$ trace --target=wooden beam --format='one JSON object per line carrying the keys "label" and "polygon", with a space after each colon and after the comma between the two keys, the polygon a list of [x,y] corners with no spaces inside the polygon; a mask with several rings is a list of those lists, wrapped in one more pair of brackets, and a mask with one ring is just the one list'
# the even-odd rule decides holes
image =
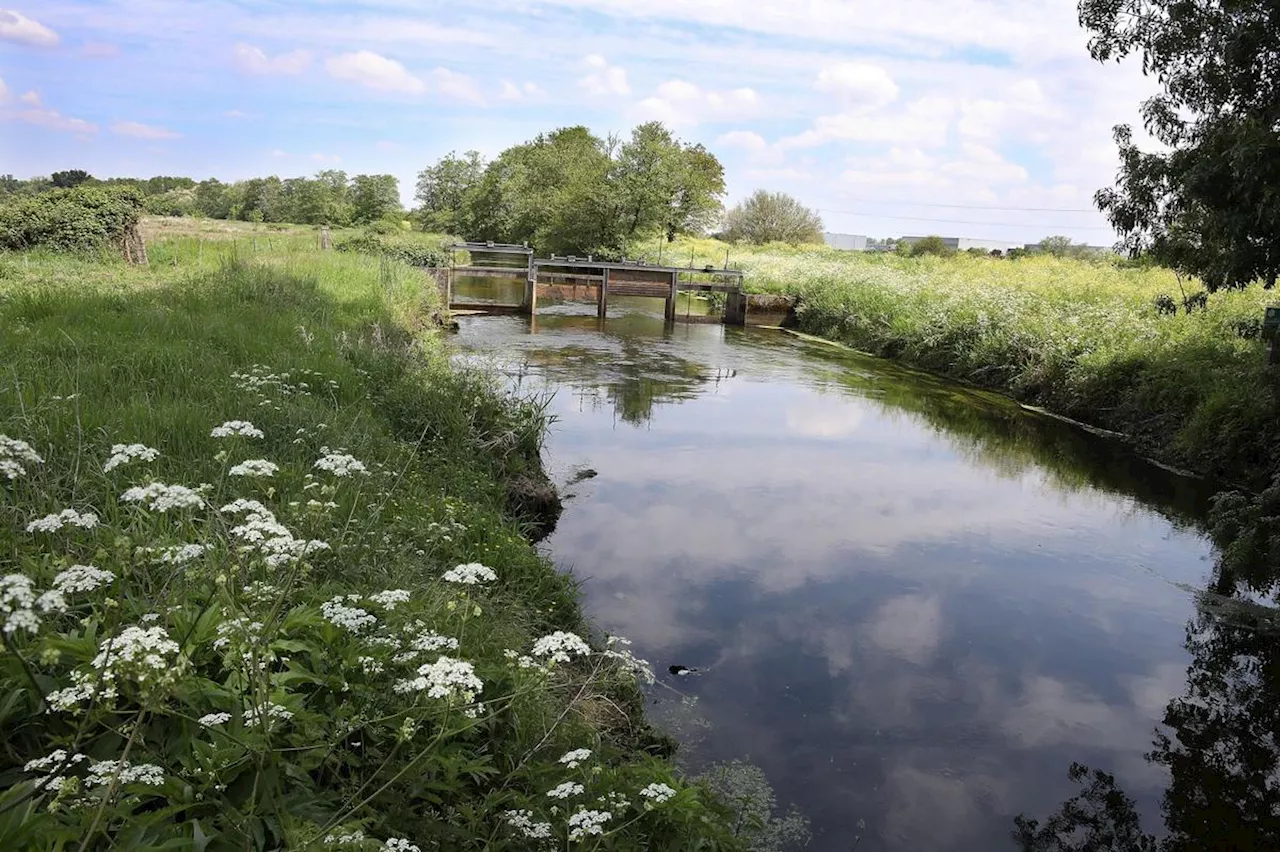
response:
{"label": "wooden beam", "polygon": [[607,304],[610,275],[610,271],[606,269],[602,270],[601,281],[598,291],[598,318],[604,320],[607,316]]}

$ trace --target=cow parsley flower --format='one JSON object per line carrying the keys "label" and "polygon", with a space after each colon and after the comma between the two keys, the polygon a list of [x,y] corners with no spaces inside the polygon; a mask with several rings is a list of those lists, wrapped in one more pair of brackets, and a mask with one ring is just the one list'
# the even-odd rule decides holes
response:
{"label": "cow parsley flower", "polygon": [[176,657],[181,647],[170,638],[162,626],[144,627],[130,626],[106,643],[92,661],[91,666],[100,673],[103,681],[112,682],[122,677],[136,680],[141,684],[162,680],[172,675]]}
{"label": "cow parsley flower", "polygon": [[158,551],[158,561],[163,564],[170,564],[176,566],[185,565],[201,557],[209,549],[207,545],[201,544],[181,544],[163,548]]}
{"label": "cow parsley flower", "polygon": [[116,444],[112,446],[111,455],[103,467],[103,472],[109,472],[118,467],[139,460],[146,462],[154,461],[160,455],[158,450],[151,448],[139,443],[133,444]]}
{"label": "cow parsley flower", "polygon": [[228,514],[238,514],[249,513],[271,515],[267,507],[257,500],[243,498],[239,498],[232,502],[221,507],[218,511]]}
{"label": "cow parsley flower", "polygon": [[198,508],[204,505],[204,501],[198,492],[185,486],[175,484],[171,485],[158,482],[153,482],[146,486],[130,488],[121,495],[121,501],[138,503],[154,511],[163,513],[176,509]]}
{"label": "cow parsley flower", "polygon": [[20,629],[32,633],[39,631],[40,620],[33,610],[36,603],[36,595],[30,578],[20,574],[11,574],[0,577],[0,614],[4,619],[3,630],[4,634],[11,634]]}
{"label": "cow parsley flower", "polygon": [[112,583],[115,579],[115,574],[108,570],[100,569],[90,565],[74,565],[54,576],[53,583],[54,589],[65,594],[72,594],[93,591],[105,585]]}
{"label": "cow parsley flower", "polygon": [[409,840],[400,838],[387,839],[382,848],[382,852],[421,852],[420,848],[416,845],[412,844]]}
{"label": "cow parsley flower", "polygon": [[26,469],[23,464],[43,464],[44,460],[27,442],[0,434],[0,477],[12,481],[26,475]]}
{"label": "cow parsley flower", "polygon": [[250,422],[239,420],[227,421],[211,430],[210,436],[215,438],[242,437],[256,438],[260,439],[265,437],[264,433]]}
{"label": "cow parsley flower", "polygon": [[63,593],[57,590],[50,590],[43,593],[36,599],[35,604],[36,608],[41,612],[46,614],[51,613],[63,613],[67,611],[68,606]]}
{"label": "cow parsley flower", "polygon": [[676,790],[663,783],[651,783],[639,791],[640,796],[650,801],[655,805],[664,803],[676,795]]}
{"label": "cow parsley flower", "polygon": [[225,513],[245,513],[244,523],[232,528],[231,535],[248,545],[247,549],[256,549],[263,554],[264,560],[269,567],[278,567],[295,561],[307,555],[329,549],[325,541],[296,539],[288,529],[277,521],[274,515],[257,501],[241,499],[220,508]]}
{"label": "cow parsley flower", "polygon": [[[66,711],[71,710],[81,703],[93,697],[97,691],[91,682],[82,678],[80,682],[70,687],[49,692],[46,696],[46,701],[53,710]],[[104,690],[104,694],[115,695],[113,690],[108,693]],[[73,678],[77,677],[73,673]]]}
{"label": "cow parsley flower", "polygon": [[550,839],[552,835],[552,825],[548,822],[534,822],[532,810],[507,810],[504,814],[507,823],[514,829],[520,832],[526,837],[532,839]]}
{"label": "cow parsley flower", "polygon": [[406,602],[410,599],[410,591],[402,589],[393,589],[373,594],[368,597],[369,600],[382,606],[389,611],[393,611],[398,604]]}
{"label": "cow parsley flower", "polygon": [[356,830],[352,832],[344,834],[330,834],[325,837],[323,841],[324,845],[353,845],[362,844],[365,838],[364,832],[360,830]]}
{"label": "cow parsley flower", "polygon": [[612,818],[612,812],[583,809],[570,816],[568,820],[569,834],[569,840],[574,841],[580,840],[589,835],[603,835],[603,825]]}
{"label": "cow parsley flower", "polygon": [[418,652],[430,652],[447,649],[452,650],[457,650],[459,646],[457,638],[444,636],[428,629],[424,629],[413,637],[409,642],[409,647]]}
{"label": "cow parsley flower", "polygon": [[582,761],[588,760],[592,753],[591,749],[581,748],[572,750],[561,756],[558,760],[559,763],[564,764],[570,769],[574,769],[578,767]]}
{"label": "cow parsley flower", "polygon": [[284,707],[269,701],[264,708],[260,708],[255,705],[246,706],[244,718],[246,727],[262,726],[264,719],[268,730],[274,728],[274,720],[278,719],[286,721],[293,718],[293,712]]}
{"label": "cow parsley flower", "polygon": [[231,714],[226,712],[215,712],[201,717],[196,721],[201,725],[207,727],[212,727],[224,724],[232,719]]}
{"label": "cow parsley flower", "polygon": [[327,448],[322,447],[321,451],[327,454],[315,462],[313,467],[322,470],[327,471],[338,477],[346,477],[356,473],[367,474],[367,469],[363,462],[346,453],[330,453]]}
{"label": "cow parsley flower", "polygon": [[378,619],[364,609],[349,605],[341,595],[321,604],[321,612],[330,623],[354,633],[359,634],[366,628],[377,623]]}
{"label": "cow parsley flower", "polygon": [[582,784],[570,781],[561,784],[553,788],[546,793],[548,797],[561,800],[570,798],[574,796],[581,795],[585,789]]}
{"label": "cow parsley flower", "polygon": [[416,678],[397,681],[393,686],[393,690],[400,694],[425,691],[429,698],[447,700],[460,703],[472,703],[483,688],[483,683],[475,674],[473,664],[442,655],[435,663],[424,664],[418,668]]}
{"label": "cow parsley flower", "polygon": [[265,459],[253,459],[244,461],[231,467],[227,473],[231,476],[264,477],[272,477],[279,469],[278,465]]}
{"label": "cow parsley flower", "polygon": [[121,785],[138,784],[153,786],[163,786],[165,778],[163,768],[152,764],[131,764],[126,761],[104,760],[96,763],[90,767],[86,776],[86,781],[93,786],[106,785],[116,779]]}
{"label": "cow parsley flower", "polygon": [[585,656],[590,654],[590,648],[582,638],[571,632],[557,631],[536,640],[532,652],[535,657],[548,657],[550,662],[565,663],[569,662],[572,656]]}
{"label": "cow parsley flower", "polygon": [[54,532],[60,529],[65,525],[75,526],[85,529],[94,529],[98,524],[98,516],[91,512],[80,512],[69,508],[30,522],[26,527],[26,532]]}
{"label": "cow parsley flower", "polygon": [[497,577],[496,573],[490,568],[479,563],[469,563],[457,566],[445,572],[442,578],[447,582],[465,585],[475,585],[495,581]]}

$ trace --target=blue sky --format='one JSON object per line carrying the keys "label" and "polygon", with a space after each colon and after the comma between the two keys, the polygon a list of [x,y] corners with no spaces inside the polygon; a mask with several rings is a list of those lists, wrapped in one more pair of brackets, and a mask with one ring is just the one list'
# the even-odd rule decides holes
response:
{"label": "blue sky", "polygon": [[557,125],[586,124],[599,133],[626,133],[637,121],[660,118],[687,140],[705,143],[725,162],[731,202],[758,188],[788,191],[821,211],[829,230],[885,236],[927,233],[1028,241],[1056,232],[1095,244],[1115,238],[1090,202],[1093,191],[1111,182],[1117,164],[1109,129],[1118,122],[1136,122],[1137,105],[1155,89],[1133,65],[1098,65],[1089,58],[1073,0],[792,0],[495,0],[443,3],[402,0],[200,0],[42,0],[0,11],[0,170],[23,177],[82,167],[97,175],[292,176],[327,168],[396,174],[409,203],[416,172],[450,150],[476,149],[488,156]]}

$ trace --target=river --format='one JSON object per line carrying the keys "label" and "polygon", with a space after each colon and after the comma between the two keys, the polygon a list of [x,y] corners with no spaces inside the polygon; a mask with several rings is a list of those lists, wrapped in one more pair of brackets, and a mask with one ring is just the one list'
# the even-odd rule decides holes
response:
{"label": "river", "polygon": [[794,804],[812,823],[811,849],[846,851],[1014,849],[1009,834],[1015,814],[1045,815],[1077,789],[1066,776],[1072,760],[1113,772],[1155,831],[1167,772],[1145,758],[1167,702],[1185,691],[1191,659],[1183,644],[1197,589],[1211,582],[1213,551],[1199,530],[1209,488],[1144,461],[1113,442],[983,393],[775,330],[682,324],[669,329],[643,305],[613,304],[603,324],[587,306],[543,307],[532,328],[527,317],[466,317],[457,338],[468,357],[495,364],[522,393],[555,392],[546,459],[559,482],[589,467],[596,476],[568,486],[565,514],[544,546],[557,565],[582,579],[589,614],[602,630],[628,637],[659,672],[649,709],[685,743],[682,759],[691,770],[738,758],[762,768],[778,799],[778,814]]}

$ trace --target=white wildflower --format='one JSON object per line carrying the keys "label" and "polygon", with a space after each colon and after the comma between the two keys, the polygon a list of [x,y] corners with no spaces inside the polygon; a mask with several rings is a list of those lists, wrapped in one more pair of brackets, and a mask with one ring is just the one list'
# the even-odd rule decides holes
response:
{"label": "white wildflower", "polygon": [[520,832],[526,837],[532,839],[550,839],[552,835],[552,825],[548,822],[534,822],[532,810],[507,810],[504,814],[505,819],[512,828]]}
{"label": "white wildflower", "polygon": [[373,594],[368,597],[369,600],[384,607],[389,611],[393,611],[398,604],[406,602],[410,599],[410,591],[402,589],[393,589]]}
{"label": "white wildflower", "polygon": [[341,595],[321,605],[321,611],[325,618],[334,625],[358,634],[368,627],[377,623],[378,619],[367,611],[358,607],[349,606]]}
{"label": "white wildflower", "polygon": [[108,570],[100,569],[90,565],[73,565],[69,568],[60,572],[54,577],[53,584],[54,589],[65,594],[72,594],[93,591],[104,585],[112,583],[115,579],[115,574]]}
{"label": "white wildflower", "polygon": [[365,674],[377,675],[383,672],[385,667],[382,662],[373,657],[367,656],[361,656],[356,659]]}
{"label": "white wildflower", "polygon": [[344,834],[330,834],[325,837],[323,841],[324,845],[355,845],[363,843],[365,836],[363,831],[358,830]]}
{"label": "white wildflower", "polygon": [[479,563],[469,563],[456,566],[443,574],[443,579],[448,582],[466,585],[475,585],[495,581],[497,577],[496,573],[490,568]]}
{"label": "white wildflower", "polygon": [[458,639],[451,637],[447,637],[430,630],[424,630],[412,638],[409,642],[411,648],[419,652],[429,652],[446,649],[457,650],[459,646]]}
{"label": "white wildflower", "polygon": [[130,488],[121,495],[121,501],[139,503],[154,511],[163,513],[175,509],[197,508],[204,505],[204,501],[197,491],[181,485],[153,482],[146,486]]}
{"label": "white wildflower", "polygon": [[26,532],[54,532],[66,525],[75,526],[85,529],[94,529],[98,524],[98,516],[90,511],[82,513],[72,509],[65,509],[58,513],[50,514],[40,519],[30,522],[26,527]]}
{"label": "white wildflower", "polygon": [[564,764],[570,769],[577,768],[580,764],[591,756],[592,753],[591,749],[581,748],[572,750],[561,756],[558,760],[559,763]]}
{"label": "white wildflower", "polygon": [[546,795],[551,798],[558,799],[567,799],[582,794],[585,788],[582,784],[570,781],[558,785],[547,792]]}
{"label": "white wildflower", "polygon": [[265,713],[255,705],[247,706],[245,712],[245,727],[259,726],[265,718],[266,726],[269,730],[274,727],[273,723],[275,719],[288,720],[292,718],[294,714],[287,708],[269,701],[265,707]]}
{"label": "white wildflower", "polygon": [[170,564],[176,566],[181,566],[189,563],[201,557],[209,549],[207,545],[201,544],[183,544],[166,547],[158,551],[158,561],[163,564]]}
{"label": "white wildflower", "polygon": [[279,466],[274,463],[264,459],[245,460],[230,468],[228,474],[232,476],[265,477],[271,477],[279,470]]}
{"label": "white wildflower", "polygon": [[241,650],[252,647],[261,642],[264,623],[255,621],[251,622],[247,617],[232,618],[219,623],[216,629],[217,637],[212,643],[212,647],[219,650],[229,646],[234,641],[236,650]]}
{"label": "white wildflower", "polygon": [[221,507],[219,511],[223,513],[231,514],[254,513],[258,514],[271,515],[271,512],[263,504],[256,500],[243,498],[239,498],[232,502]]}
{"label": "white wildflower", "polygon": [[46,696],[46,700],[52,709],[60,711],[66,711],[72,709],[81,703],[88,700],[94,696],[95,690],[90,682],[85,681],[70,687],[49,692]]}
{"label": "white wildflower", "polygon": [[576,841],[590,835],[603,835],[603,825],[612,818],[612,812],[583,809],[570,816],[568,821],[569,833],[569,840]]}
{"label": "white wildflower", "polygon": [[590,648],[582,638],[571,632],[557,631],[536,640],[532,652],[535,657],[548,657],[551,662],[564,663],[569,662],[572,656],[584,656],[590,654]]}
{"label": "white wildflower", "polygon": [[106,785],[115,780],[121,785],[140,784],[151,786],[163,786],[165,778],[163,768],[152,764],[131,764],[126,761],[106,760],[95,763],[87,772],[86,781],[93,786]]}
{"label": "white wildflower", "polygon": [[141,444],[116,444],[112,446],[110,457],[103,467],[103,472],[109,472],[117,467],[138,460],[149,462],[159,457],[159,451]]}
{"label": "white wildflower", "polygon": [[[318,469],[327,471],[338,477],[346,477],[356,473],[366,474],[368,472],[364,463],[345,453],[328,453],[315,462],[313,467]],[[327,452],[327,448],[322,448],[321,452]]]}
{"label": "white wildflower", "polygon": [[43,464],[44,460],[29,444],[24,441],[0,434],[0,476],[12,481],[26,475],[26,469],[22,464]]}
{"label": "white wildflower", "polygon": [[265,437],[264,433],[250,422],[239,420],[227,421],[211,430],[210,436],[216,438],[224,438],[237,436],[261,439]]}
{"label": "white wildflower", "polygon": [[412,844],[409,840],[400,838],[387,839],[382,848],[382,852],[421,852],[420,848],[416,845]]}
{"label": "white wildflower", "polygon": [[640,796],[651,801],[654,805],[664,803],[676,795],[676,790],[669,786],[663,783],[651,783],[639,791]]}
{"label": "white wildflower", "polygon": [[224,724],[232,719],[231,714],[226,712],[217,712],[202,716],[196,721],[201,725],[207,727],[212,727]]}
{"label": "white wildflower", "polygon": [[397,681],[393,686],[394,691],[401,694],[413,692],[426,692],[429,698],[444,699],[461,703],[471,703],[483,688],[483,682],[475,675],[474,666],[470,663],[442,655],[435,663],[425,664],[418,668],[418,677],[412,679]]}
{"label": "white wildflower", "polygon": [[100,673],[104,681],[113,681],[122,676],[136,680],[143,685],[152,680],[162,680],[173,673],[176,655],[181,651],[179,645],[170,638],[163,627],[157,626],[146,628],[130,626],[106,643],[91,662],[92,667]]}
{"label": "white wildflower", "polygon": [[618,662],[623,670],[629,673],[638,681],[652,685],[655,681],[654,672],[648,661],[638,658],[627,648],[617,649],[613,645],[620,644],[630,645],[630,641],[622,640],[619,644],[618,637],[609,637],[608,646],[602,655]]}
{"label": "white wildflower", "polygon": [[35,604],[36,608],[41,612],[46,614],[51,613],[63,613],[67,611],[68,606],[63,593],[57,590],[51,590],[43,593],[36,599]]}
{"label": "white wildflower", "polygon": [[31,579],[22,574],[11,574],[0,577],[0,616],[4,618],[3,630],[4,634],[11,634],[19,630],[34,633],[39,630],[40,620],[33,610],[37,599]]}

